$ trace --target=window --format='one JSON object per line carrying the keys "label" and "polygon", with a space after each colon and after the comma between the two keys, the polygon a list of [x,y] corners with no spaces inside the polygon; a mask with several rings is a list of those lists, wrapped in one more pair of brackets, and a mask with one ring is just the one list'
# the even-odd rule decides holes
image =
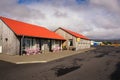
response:
{"label": "window", "polygon": [[23,42],[25,47],[27,48],[31,48],[32,44],[32,39],[28,38],[24,38],[24,42]]}
{"label": "window", "polygon": [[26,47],[30,47],[30,40],[28,39],[26,43]]}
{"label": "window", "polygon": [[68,46],[73,46],[73,40],[71,39],[70,38],[69,43],[70,45]]}
{"label": "window", "polygon": [[8,38],[5,38],[6,43],[8,40]]}

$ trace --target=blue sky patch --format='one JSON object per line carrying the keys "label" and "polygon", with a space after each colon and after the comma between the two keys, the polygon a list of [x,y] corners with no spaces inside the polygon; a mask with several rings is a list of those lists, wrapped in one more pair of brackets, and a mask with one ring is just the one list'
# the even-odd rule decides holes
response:
{"label": "blue sky patch", "polygon": [[75,1],[79,4],[86,4],[90,1],[88,0],[77,0]]}
{"label": "blue sky patch", "polygon": [[18,0],[18,4],[29,4],[34,3],[43,2],[43,0]]}

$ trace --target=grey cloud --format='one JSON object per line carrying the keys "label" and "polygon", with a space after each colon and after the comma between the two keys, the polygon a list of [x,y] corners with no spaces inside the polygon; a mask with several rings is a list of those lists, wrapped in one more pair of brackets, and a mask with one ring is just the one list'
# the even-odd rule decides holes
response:
{"label": "grey cloud", "polygon": [[68,17],[67,12],[63,12],[58,10],[55,10],[54,16],[59,17],[57,18],[64,17],[62,18]]}
{"label": "grey cloud", "polygon": [[0,5],[0,11],[1,11],[0,15],[1,15],[19,20],[26,22],[42,25],[52,30],[53,30],[59,27],[64,27],[68,29],[70,29],[76,32],[85,34],[87,36],[90,38],[95,38],[108,39],[119,38],[120,32],[119,34],[120,28],[119,29],[120,21],[120,0],[89,0],[89,3],[85,4],[77,4],[75,0],[42,0],[44,1],[40,3],[28,4],[29,5],[23,4],[17,4],[17,0],[1,0]]}
{"label": "grey cloud", "polygon": [[45,3],[49,5],[60,6],[65,6],[63,7],[75,4],[77,2],[74,0],[44,0],[44,4]]}
{"label": "grey cloud", "polygon": [[119,4],[119,0],[90,0],[91,4],[93,5],[105,7],[109,9],[110,10],[120,12],[119,9],[120,8]]}
{"label": "grey cloud", "polygon": [[[30,14],[32,18],[33,16],[33,19],[42,19],[42,20],[46,18],[45,14],[41,12],[43,11],[39,10],[31,9]],[[39,16],[38,17],[38,15],[39,15]]]}
{"label": "grey cloud", "polygon": [[5,0],[1,0],[0,3],[0,8],[1,12],[0,15],[2,15],[8,17],[15,17],[13,18],[22,17],[29,16],[29,10],[26,6],[22,5],[18,5],[16,0],[10,0],[12,1]]}
{"label": "grey cloud", "polygon": [[35,19],[33,20],[38,19],[45,19],[45,17],[44,13],[43,13],[39,10],[31,9],[24,4],[20,4],[20,6],[17,2],[17,0],[12,0],[10,1],[6,0],[2,0],[0,3],[0,11],[1,11],[0,15],[3,16],[15,19],[22,21],[28,22],[32,20],[29,19]]}

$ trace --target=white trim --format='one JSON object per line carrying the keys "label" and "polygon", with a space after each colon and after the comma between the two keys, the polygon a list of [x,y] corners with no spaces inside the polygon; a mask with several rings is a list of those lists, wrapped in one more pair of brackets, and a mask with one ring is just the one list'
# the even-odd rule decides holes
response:
{"label": "white trim", "polygon": [[48,61],[27,61],[25,62],[16,62],[16,64],[22,64],[33,63],[46,63]]}

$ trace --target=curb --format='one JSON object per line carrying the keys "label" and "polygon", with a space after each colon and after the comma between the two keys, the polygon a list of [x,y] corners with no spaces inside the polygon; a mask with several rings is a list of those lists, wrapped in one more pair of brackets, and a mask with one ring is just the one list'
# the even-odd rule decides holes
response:
{"label": "curb", "polygon": [[25,62],[15,62],[15,64],[24,64],[35,63],[47,63],[47,61],[27,61]]}

